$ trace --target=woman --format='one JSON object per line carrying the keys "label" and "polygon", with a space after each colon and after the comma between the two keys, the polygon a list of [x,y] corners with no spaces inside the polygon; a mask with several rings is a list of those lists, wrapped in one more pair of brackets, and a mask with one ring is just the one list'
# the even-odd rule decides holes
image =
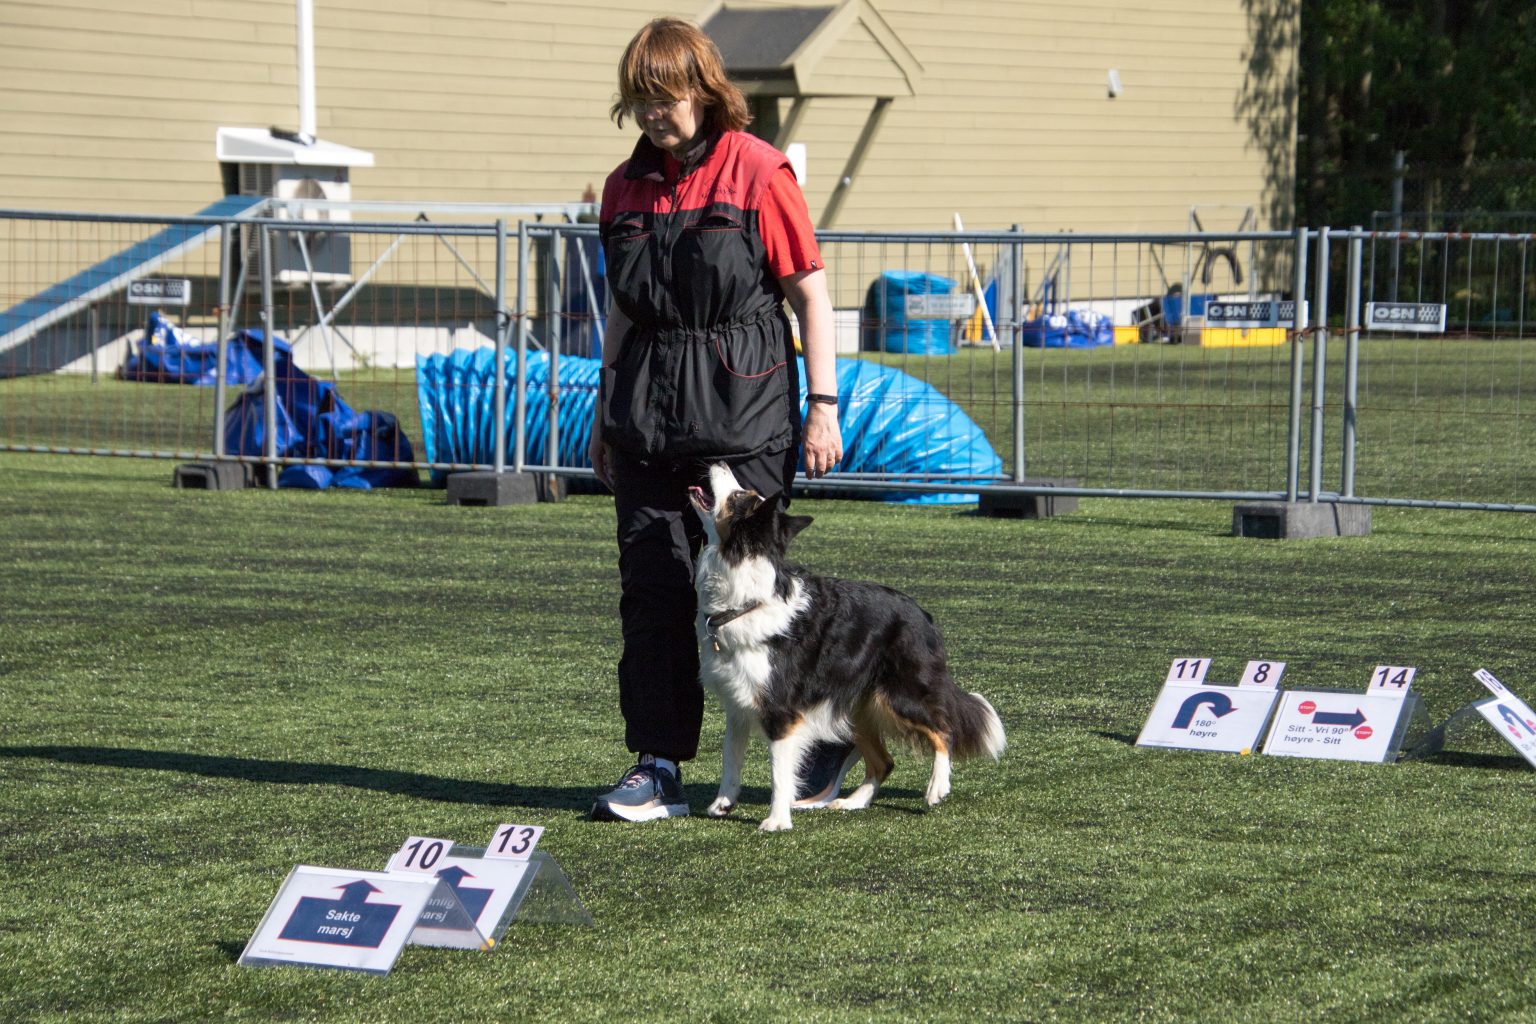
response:
{"label": "woman", "polygon": [[[821,259],[803,197],[783,153],[743,131],[750,118],[743,95],[725,76],[717,48],[696,26],[665,17],[646,24],[628,45],[619,66],[619,97],[610,114],[621,129],[631,115],[643,133],[630,157],[605,183],[600,219],[611,302],[603,343],[602,394],[595,414],[589,455],[596,474],[616,495],[624,650],[617,670],[627,746],[640,760],[593,806],[593,818],[638,821],[688,814],[678,765],[696,755],[703,710],[694,622],[693,560],[702,545],[702,530],[687,501],[690,485],[707,486],[707,465],[726,460],[741,483],[786,506],[801,444],[807,474],[816,479],[835,467],[843,455],[837,413],[833,316]],[[821,751],[821,792],[803,804],[818,807],[833,797],[856,756],[848,749]],[[800,423],[794,340],[782,305],[786,298],[798,321],[808,380],[808,414]]]}

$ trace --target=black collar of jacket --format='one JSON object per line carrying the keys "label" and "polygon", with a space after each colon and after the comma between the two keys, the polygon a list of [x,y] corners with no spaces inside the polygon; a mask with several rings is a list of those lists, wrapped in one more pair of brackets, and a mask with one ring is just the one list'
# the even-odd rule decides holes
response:
{"label": "black collar of jacket", "polygon": [[[665,182],[665,152],[649,140],[648,136],[642,135],[638,140],[626,167],[625,178],[632,180],[646,178],[660,182]],[[684,159],[678,176],[679,180],[687,176],[704,163],[721,138],[721,132],[711,132],[690,150]]]}

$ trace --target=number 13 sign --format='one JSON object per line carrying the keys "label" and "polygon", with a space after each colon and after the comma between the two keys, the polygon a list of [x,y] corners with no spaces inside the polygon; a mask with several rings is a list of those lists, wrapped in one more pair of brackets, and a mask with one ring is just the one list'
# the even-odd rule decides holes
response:
{"label": "number 13 sign", "polygon": [[514,824],[501,824],[496,830],[491,842],[483,856],[488,859],[528,860],[545,829],[540,826],[530,826]]}

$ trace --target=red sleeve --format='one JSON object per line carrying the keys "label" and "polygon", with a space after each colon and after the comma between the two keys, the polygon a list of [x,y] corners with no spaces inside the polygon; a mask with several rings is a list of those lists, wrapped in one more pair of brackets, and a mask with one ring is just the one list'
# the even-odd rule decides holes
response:
{"label": "red sleeve", "polygon": [[791,170],[783,166],[773,176],[764,192],[759,214],[759,230],[765,245],[767,264],[776,278],[783,278],[799,272],[824,268],[805,200]]}

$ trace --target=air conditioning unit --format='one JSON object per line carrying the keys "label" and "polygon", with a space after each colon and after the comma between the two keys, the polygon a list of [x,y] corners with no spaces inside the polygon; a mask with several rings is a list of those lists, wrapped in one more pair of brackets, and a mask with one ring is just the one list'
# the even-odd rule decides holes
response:
{"label": "air conditioning unit", "polygon": [[[272,235],[272,258],[275,283],[287,285],[306,285],[310,283],[339,284],[351,281],[350,236],[337,232],[279,232]],[[239,194],[269,197],[280,200],[306,200],[351,201],[351,190],[347,167],[286,166],[271,164],[239,164],[238,169]],[[350,211],[343,209],[304,209],[298,212],[279,205],[275,213],[278,218],[299,217],[307,221],[345,222],[351,219]],[[247,250],[254,256],[255,237],[253,233]]]}
{"label": "air conditioning unit", "polygon": [[[268,197],[278,200],[318,200],[345,202],[351,201],[350,167],[373,165],[371,153],[307,137],[301,139],[284,132],[220,127],[216,141],[216,155],[225,169],[225,180],[238,194]],[[303,287],[313,283],[337,285],[352,281],[350,236],[342,232],[302,232],[276,231],[271,240],[275,283]],[[277,218],[296,217],[311,221],[350,222],[349,209],[302,208],[296,212],[278,203]],[[251,231],[244,247],[248,260],[256,258],[257,232]]]}

